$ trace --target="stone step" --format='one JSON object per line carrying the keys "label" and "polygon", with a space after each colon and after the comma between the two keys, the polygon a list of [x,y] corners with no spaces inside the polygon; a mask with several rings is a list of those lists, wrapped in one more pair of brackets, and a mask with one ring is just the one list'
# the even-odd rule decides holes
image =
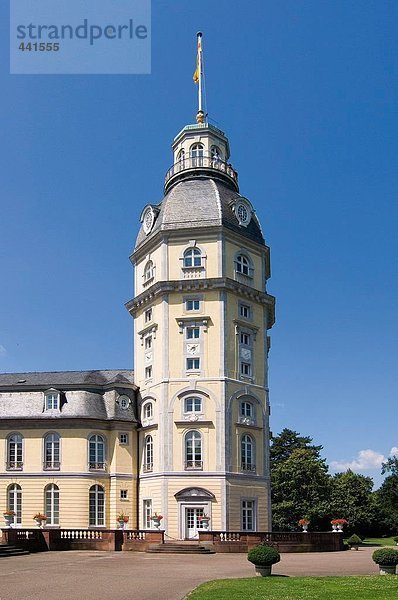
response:
{"label": "stone step", "polygon": [[179,554],[213,554],[216,552],[214,550],[197,544],[186,544],[166,543],[150,547],[147,551],[149,553]]}
{"label": "stone step", "polygon": [[1,546],[0,544],[0,557],[21,556],[30,554],[28,550],[24,550],[15,546],[2,544]]}

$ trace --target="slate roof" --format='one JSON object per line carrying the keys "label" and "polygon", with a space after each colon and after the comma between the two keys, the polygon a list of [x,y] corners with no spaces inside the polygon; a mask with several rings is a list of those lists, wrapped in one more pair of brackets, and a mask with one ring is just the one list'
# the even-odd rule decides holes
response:
{"label": "slate roof", "polygon": [[[97,370],[89,371],[47,372],[15,373],[0,373],[0,419],[31,419],[60,420],[67,418],[111,420],[136,421],[136,394],[137,388],[134,384],[133,370]],[[44,391],[54,388],[60,392],[60,410],[45,410]],[[127,395],[131,401],[130,406],[126,409],[121,408],[118,401],[119,394]]]}
{"label": "slate roof", "polygon": [[239,193],[219,180],[204,175],[188,177],[173,186],[158,206],[160,210],[151,233],[147,236],[141,226],[136,243],[136,249],[147,240],[154,236],[157,232],[162,231],[184,229],[205,229],[223,226],[253,241],[264,244],[264,240],[260,225],[255,215],[247,227],[240,226],[231,207],[233,202],[242,197]]}
{"label": "slate roof", "polygon": [[0,390],[6,388],[14,387],[19,389],[36,388],[64,388],[80,386],[85,387],[100,387],[118,383],[121,384],[134,384],[134,372],[131,370],[92,370],[90,371],[71,371],[49,372],[8,373],[0,373]]}

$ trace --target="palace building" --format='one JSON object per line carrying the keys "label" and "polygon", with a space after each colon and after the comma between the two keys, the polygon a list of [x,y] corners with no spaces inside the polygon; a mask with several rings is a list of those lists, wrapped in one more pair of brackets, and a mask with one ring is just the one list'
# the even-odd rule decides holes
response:
{"label": "palace building", "polygon": [[229,531],[270,531],[269,414],[267,356],[271,341],[267,333],[274,323],[275,298],[267,293],[266,284],[270,274],[270,255],[252,202],[240,194],[237,173],[230,163],[229,140],[221,130],[206,122],[200,107],[195,124],[185,126],[172,141],[173,164],[166,175],[162,202],[142,207],[141,224],[132,256],[135,296],[126,306],[134,321],[135,370],[0,374],[0,505],[15,512],[14,527],[31,527],[34,512],[45,512],[48,527],[115,528],[117,514],[129,515],[129,529],[150,529],[153,525],[152,515],[162,514],[161,527],[171,539],[195,539],[206,515],[210,516],[210,529]]}

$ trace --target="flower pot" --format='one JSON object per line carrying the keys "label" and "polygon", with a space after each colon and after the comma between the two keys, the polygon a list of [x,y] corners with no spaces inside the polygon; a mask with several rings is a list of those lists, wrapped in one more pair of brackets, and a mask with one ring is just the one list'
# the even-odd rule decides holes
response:
{"label": "flower pot", "polygon": [[47,521],[42,519],[38,518],[33,519],[35,520],[37,527],[42,528],[45,524],[46,522]]}
{"label": "flower pot", "polygon": [[332,524],[332,532],[336,532],[338,531],[337,529],[337,525]]}
{"label": "flower pot", "polygon": [[338,524],[337,527],[337,531],[341,533],[343,532],[343,526],[342,524]]}
{"label": "flower pot", "polygon": [[159,529],[160,527],[160,520],[154,519],[153,520],[153,524],[156,529]]}
{"label": "flower pot", "polygon": [[379,571],[380,575],[396,575],[396,565],[379,565]]}
{"label": "flower pot", "polygon": [[261,577],[271,576],[272,565],[265,565],[267,566],[261,565],[255,565],[255,571],[257,576],[263,576]]}
{"label": "flower pot", "polygon": [[5,526],[7,528],[11,528],[14,522],[14,515],[8,515],[4,514]]}
{"label": "flower pot", "polygon": [[304,524],[302,525],[303,531],[303,533],[308,533],[308,524]]}
{"label": "flower pot", "polygon": [[202,519],[201,524],[202,522],[202,529],[207,530],[209,529],[209,520],[205,519]]}
{"label": "flower pot", "polygon": [[126,524],[124,520],[120,520],[119,522],[118,520],[119,525],[119,529],[124,529]]}

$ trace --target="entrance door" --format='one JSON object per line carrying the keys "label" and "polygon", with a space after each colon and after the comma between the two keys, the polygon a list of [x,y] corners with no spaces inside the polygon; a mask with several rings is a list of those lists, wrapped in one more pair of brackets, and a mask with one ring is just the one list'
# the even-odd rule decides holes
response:
{"label": "entrance door", "polygon": [[186,537],[189,539],[197,539],[199,536],[198,531],[203,528],[202,521],[198,518],[204,515],[204,508],[196,508],[186,507],[185,511],[186,521]]}

